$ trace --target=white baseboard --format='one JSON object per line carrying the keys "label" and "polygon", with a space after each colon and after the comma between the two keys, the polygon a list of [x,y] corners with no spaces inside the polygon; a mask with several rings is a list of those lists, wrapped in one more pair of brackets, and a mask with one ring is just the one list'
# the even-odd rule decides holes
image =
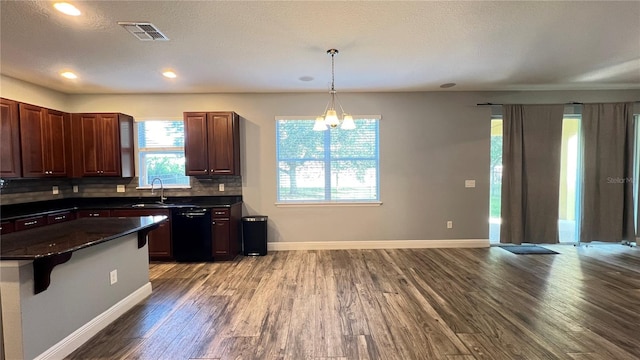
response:
{"label": "white baseboard", "polygon": [[315,242],[268,242],[268,251],[303,250],[334,250],[357,249],[396,249],[419,248],[482,248],[490,246],[489,239],[452,239],[448,240],[386,240],[364,241],[337,241]]}
{"label": "white baseboard", "polygon": [[81,327],[35,358],[35,360],[56,359],[62,359],[74,351],[96,334],[147,297],[152,293],[152,287],[150,281],[120,301]]}

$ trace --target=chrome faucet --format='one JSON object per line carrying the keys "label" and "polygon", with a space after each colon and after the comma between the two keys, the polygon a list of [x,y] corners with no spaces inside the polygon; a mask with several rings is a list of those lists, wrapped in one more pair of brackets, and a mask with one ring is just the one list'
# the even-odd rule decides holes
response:
{"label": "chrome faucet", "polygon": [[154,195],[154,184],[157,179],[160,183],[160,188],[161,192],[160,197],[160,204],[164,204],[164,200],[166,200],[166,197],[164,197],[164,189],[162,181],[159,177],[154,177],[151,183],[151,194]]}

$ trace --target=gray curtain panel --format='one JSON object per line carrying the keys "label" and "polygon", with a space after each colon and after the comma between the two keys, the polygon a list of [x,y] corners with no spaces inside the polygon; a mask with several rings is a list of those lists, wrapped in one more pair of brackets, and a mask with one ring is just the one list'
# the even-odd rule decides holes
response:
{"label": "gray curtain panel", "polygon": [[558,243],[558,216],[562,126],[564,105],[504,105],[503,110],[503,166],[501,210],[501,227],[500,242],[518,244],[525,243]]}
{"label": "gray curtain panel", "polygon": [[617,242],[624,240],[635,241],[633,184],[634,158],[634,137],[635,129],[632,103],[616,103],[612,104],[584,104],[581,123],[582,145],[582,164],[580,234],[580,242],[600,241]]}

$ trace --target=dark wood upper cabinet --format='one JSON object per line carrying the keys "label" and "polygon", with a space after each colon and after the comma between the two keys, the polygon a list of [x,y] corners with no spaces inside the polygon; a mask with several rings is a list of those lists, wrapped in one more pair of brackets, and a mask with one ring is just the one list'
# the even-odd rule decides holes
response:
{"label": "dark wood upper cabinet", "polygon": [[70,114],[27,104],[19,103],[19,109],[20,139],[23,177],[67,177],[70,169],[70,160],[67,142],[70,136]]}
{"label": "dark wood upper cabinet", "polygon": [[239,129],[239,116],[234,112],[184,112],[185,128],[185,141],[186,175],[193,176],[218,175],[240,175],[240,152]]}
{"label": "dark wood upper cabinet", "polygon": [[73,114],[72,119],[73,149],[73,177],[98,176],[125,177],[134,177],[133,118],[128,115],[117,113],[84,113],[82,114]]}
{"label": "dark wood upper cabinet", "polygon": [[18,103],[12,100],[0,98],[0,178],[13,178],[22,177],[20,153],[20,143],[19,120]]}

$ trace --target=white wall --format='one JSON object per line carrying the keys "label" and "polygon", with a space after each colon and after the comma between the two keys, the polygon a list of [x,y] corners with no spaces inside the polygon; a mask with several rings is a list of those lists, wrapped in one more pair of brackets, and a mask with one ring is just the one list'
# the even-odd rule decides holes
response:
{"label": "white wall", "polygon": [[65,94],[36,85],[2,75],[0,75],[0,96],[7,99],[18,100],[22,102],[49,108],[61,111],[68,111],[69,101],[69,95]]}
{"label": "white wall", "polygon": [[[68,112],[120,111],[138,118],[181,118],[184,111],[235,110],[243,119],[241,130],[243,194],[245,213],[269,215],[269,241],[295,242],[302,241],[413,240],[488,239],[490,108],[476,103],[546,103],[631,101],[640,100],[640,90],[628,91],[471,92],[341,93],[340,97],[345,109],[354,114],[378,114],[382,116],[380,127],[380,179],[382,207],[276,207],[275,116],[318,115],[324,108],[329,95],[322,93],[254,94],[156,94],[134,95],[69,95]],[[464,189],[464,179],[475,179],[477,188]],[[446,230],[446,220],[454,220],[454,229]]]}

